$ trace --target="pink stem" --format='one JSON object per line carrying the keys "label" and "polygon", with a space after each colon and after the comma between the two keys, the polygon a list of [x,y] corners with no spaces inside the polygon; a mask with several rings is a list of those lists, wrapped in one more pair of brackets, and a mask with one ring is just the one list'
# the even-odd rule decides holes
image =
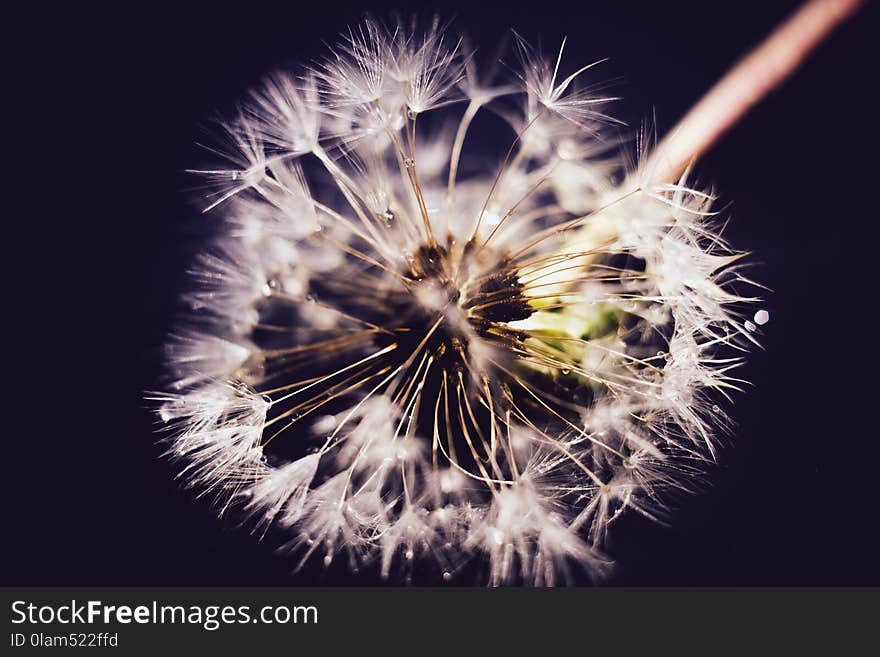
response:
{"label": "pink stem", "polygon": [[828,36],[836,26],[852,15],[862,5],[862,0],[810,0],[779,27],[761,44],[731,69],[680,121],[658,145],[648,160],[644,171],[650,183],[675,183],[682,173],[758,102],[796,70],[814,48]]}

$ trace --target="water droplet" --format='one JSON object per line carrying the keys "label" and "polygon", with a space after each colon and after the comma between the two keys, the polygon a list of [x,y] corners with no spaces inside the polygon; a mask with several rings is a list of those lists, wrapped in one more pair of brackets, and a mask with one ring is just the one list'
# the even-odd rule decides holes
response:
{"label": "water droplet", "polygon": [[717,405],[713,405],[712,408],[713,412],[717,413],[721,412],[721,408]]}
{"label": "water droplet", "polygon": [[415,165],[415,160],[412,158],[407,157],[404,160],[405,167],[408,169],[412,169]]}
{"label": "water droplet", "polygon": [[332,556],[328,554],[323,558],[323,562],[325,566],[330,566],[332,562]]}
{"label": "water droplet", "polygon": [[564,368],[560,370],[562,375],[569,375],[571,372],[571,370],[566,368]]}
{"label": "water droplet", "polygon": [[755,313],[754,318],[754,322],[758,325],[763,325],[770,321],[770,315],[767,310],[761,309]]}
{"label": "water droplet", "polygon": [[408,109],[406,114],[408,119],[413,120],[417,118],[418,113],[411,109]]}
{"label": "water droplet", "polygon": [[747,320],[744,324],[745,327],[747,331],[753,332],[757,330],[757,326],[753,323],[752,322]]}
{"label": "water droplet", "polygon": [[405,558],[408,560],[412,560],[414,558],[414,554],[413,550],[407,550],[405,554]]}
{"label": "water droplet", "polygon": [[449,582],[452,578],[452,574],[447,571],[443,571],[442,576],[443,580]]}
{"label": "water droplet", "polygon": [[262,288],[262,292],[264,296],[271,296],[273,292],[280,290],[281,284],[277,277],[273,277],[268,279]]}

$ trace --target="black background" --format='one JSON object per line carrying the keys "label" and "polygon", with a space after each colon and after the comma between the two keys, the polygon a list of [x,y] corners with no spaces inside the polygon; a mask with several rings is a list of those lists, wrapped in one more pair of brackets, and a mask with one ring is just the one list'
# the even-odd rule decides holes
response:
{"label": "black background", "polygon": [[[3,521],[3,584],[252,584],[373,583],[375,578],[313,568],[291,577],[290,563],[214,516],[173,481],[171,466],[157,458],[153,420],[142,397],[160,375],[159,346],[173,319],[185,267],[199,247],[200,219],[185,190],[191,182],[181,171],[199,161],[199,126],[217,110],[228,110],[269,68],[322,55],[323,44],[369,9],[382,17],[389,6],[375,4],[221,2],[108,8],[34,6],[26,14],[6,15],[4,107],[13,114],[4,124],[4,295],[5,355],[2,477],[9,489]],[[621,563],[612,584],[880,584],[877,477],[878,277],[876,106],[877,21],[875,11],[862,13],[825,43],[796,75],[733,130],[699,165],[699,180],[716,185],[733,218],[726,234],[736,247],[752,249],[759,264],[752,274],[771,288],[763,351],[754,352],[742,374],[754,384],[729,410],[739,426],[721,455],[710,490],[683,503],[670,529],[631,519],[619,527],[612,550]],[[661,134],[732,64],[796,6],[795,2],[589,2],[436,4],[394,3],[402,11],[440,12],[489,50],[512,28],[552,48],[566,34],[570,64],[610,57],[602,72],[616,81],[617,115],[635,126],[654,111]]]}

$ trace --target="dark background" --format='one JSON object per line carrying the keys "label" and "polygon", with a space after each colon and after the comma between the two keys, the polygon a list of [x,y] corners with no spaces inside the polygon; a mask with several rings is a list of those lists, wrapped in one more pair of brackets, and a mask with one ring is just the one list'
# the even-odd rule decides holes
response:
{"label": "dark background", "polygon": [[[368,9],[383,17],[384,4],[220,2],[130,8],[34,6],[26,15],[6,14],[4,106],[13,116],[4,123],[4,289],[5,362],[2,478],[8,489],[2,528],[4,584],[253,584],[372,583],[374,579],[314,568],[291,578],[290,563],[218,519],[174,482],[172,467],[161,460],[142,392],[157,385],[161,341],[173,318],[185,268],[199,248],[200,217],[188,198],[185,168],[200,163],[199,126],[217,110],[227,111],[270,67],[319,57],[324,44]],[[880,584],[877,477],[878,271],[876,107],[877,22],[876,11],[862,13],[825,43],[796,75],[733,130],[699,165],[699,180],[716,185],[733,218],[727,234],[734,246],[755,251],[754,276],[772,288],[764,344],[741,373],[755,385],[729,409],[738,425],[704,495],[685,500],[668,529],[630,518],[615,534],[616,584],[778,585]],[[616,114],[635,127],[654,110],[661,135],[729,67],[799,3],[791,2],[586,2],[527,3],[393,4],[404,12],[437,10],[489,51],[512,28],[552,49],[565,34],[570,64],[610,57],[601,72],[616,83]]]}

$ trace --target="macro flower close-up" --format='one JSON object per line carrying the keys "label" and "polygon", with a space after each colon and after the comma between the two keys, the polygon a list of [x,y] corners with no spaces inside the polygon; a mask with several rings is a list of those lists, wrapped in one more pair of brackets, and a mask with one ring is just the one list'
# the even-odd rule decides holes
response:
{"label": "macro flower close-up", "polygon": [[612,566],[603,544],[617,517],[630,511],[663,522],[673,493],[696,490],[727,417],[721,405],[741,386],[734,371],[758,335],[750,314],[760,288],[744,273],[744,253],[727,244],[711,191],[690,187],[685,173],[671,181],[654,179],[645,133],[638,161],[628,157],[607,89],[595,81],[601,62],[571,65],[564,44],[548,56],[514,34],[512,61],[501,71],[482,71],[469,44],[436,19],[427,25],[369,19],[350,29],[323,60],[299,70],[273,73],[220,126],[216,166],[191,172],[202,176],[207,216],[223,226],[193,267],[186,300],[192,314],[169,340],[169,392],[156,395],[171,455],[197,494],[212,496],[221,512],[245,516],[261,535],[276,533],[296,561],[344,559],[353,571],[373,563],[385,577],[410,578],[416,562],[431,561],[437,579],[450,581],[464,562],[484,560],[489,583],[563,583],[573,567],[599,579]]}
{"label": "macro flower close-up", "polygon": [[[4,587],[14,600],[9,645],[58,646],[81,630],[154,652],[148,633],[198,636],[201,651],[259,649],[317,622],[334,637],[376,640],[385,623],[425,637],[456,626],[461,637],[540,634],[589,619],[616,642],[638,608],[658,627],[631,633],[654,639],[685,619],[719,638],[765,622],[789,637],[821,625],[819,615],[845,615],[851,629],[874,604],[847,611],[848,588],[880,584],[872,357],[874,215],[873,72],[877,8],[862,0],[778,0],[762,3],[414,3],[194,2],[18,8],[10,14],[9,147],[8,329],[8,509]],[[92,602],[103,619],[54,627]],[[842,587],[821,601],[801,587]],[[725,607],[727,586],[746,590]]]}

